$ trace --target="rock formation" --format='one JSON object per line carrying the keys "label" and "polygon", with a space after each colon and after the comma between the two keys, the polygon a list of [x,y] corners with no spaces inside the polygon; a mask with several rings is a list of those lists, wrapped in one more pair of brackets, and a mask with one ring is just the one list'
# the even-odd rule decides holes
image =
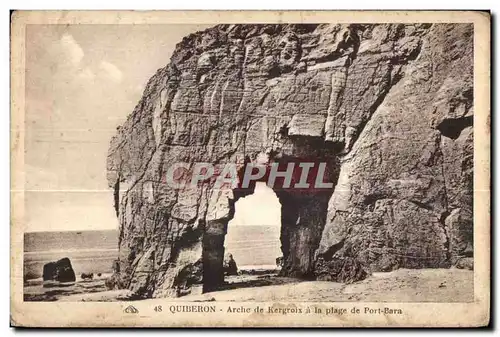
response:
{"label": "rock formation", "polygon": [[44,282],[48,281],[52,281],[65,283],[68,282],[76,282],[76,276],[71,264],[69,258],[64,258],[54,262],[49,262],[43,266],[43,280]]}
{"label": "rock formation", "polygon": [[108,159],[108,182],[115,192],[115,210],[120,222],[118,282],[141,296],[154,297],[177,296],[178,290],[203,281],[204,291],[214,290],[223,280],[224,237],[237,199],[252,193],[252,189],[215,189],[210,180],[195,188],[173,189],[164,182],[165,173],[175,163],[252,163],[263,158],[269,163],[276,162],[319,161],[328,163],[327,181],[335,187],[329,190],[309,190],[299,193],[274,187],[282,207],[281,247],[283,254],[282,275],[312,279],[317,278],[351,282],[364,277],[371,271],[386,271],[398,268],[449,267],[458,263],[472,244],[473,90],[473,29],[471,24],[342,24],[293,25],[220,25],[186,37],[178,44],[169,63],[151,78],[139,103],[111,141]]}
{"label": "rock formation", "polygon": [[224,258],[223,265],[223,269],[224,275],[228,275],[229,276],[234,275],[238,275],[238,270],[237,265],[234,259],[232,254],[227,254]]}
{"label": "rock formation", "polygon": [[81,273],[80,278],[83,280],[93,280],[94,277],[94,273]]}

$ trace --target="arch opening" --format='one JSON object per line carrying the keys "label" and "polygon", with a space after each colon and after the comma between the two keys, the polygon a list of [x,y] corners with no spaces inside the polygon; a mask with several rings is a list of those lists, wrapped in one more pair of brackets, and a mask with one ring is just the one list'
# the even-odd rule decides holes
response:
{"label": "arch opening", "polygon": [[[264,265],[270,266],[274,262],[274,275],[306,280],[315,279],[315,255],[320,243],[322,233],[325,226],[329,199],[333,192],[338,176],[336,157],[318,156],[315,160],[307,158],[282,156],[275,157],[267,162],[277,162],[281,171],[291,163],[309,162],[324,163],[327,170],[323,172],[311,170],[307,179],[319,176],[330,183],[327,188],[319,188],[316,184],[309,188],[285,187],[282,180],[271,187],[265,186],[270,172],[268,172],[256,182],[251,183],[248,188],[237,188],[233,190],[234,195],[225,206],[228,211],[227,215],[216,220],[207,221],[203,242],[203,293],[224,289],[228,286],[224,278],[224,259],[225,253],[231,253],[238,264],[245,267],[259,265],[262,270]],[[251,218],[269,225],[274,225],[274,238],[279,238],[279,242],[274,247],[279,256],[270,253],[264,261],[260,260],[256,263],[250,264],[249,259],[258,257],[243,256],[243,261],[234,256],[233,250],[234,244],[225,241],[228,237],[228,231],[235,232],[239,230],[231,227],[237,227],[241,215],[244,219],[247,212],[245,221]],[[241,212],[241,204],[251,203],[252,200],[261,201],[266,199],[273,200],[268,203],[251,205],[247,211]],[[297,184],[301,176],[301,172],[293,171],[292,176],[293,184]],[[275,206],[270,219],[266,219],[265,212],[273,203]],[[253,251],[249,244],[245,242],[247,252]],[[267,197],[259,198],[261,191],[265,191]],[[265,284],[257,283],[249,286],[257,286]],[[281,253],[277,250],[279,246]]]}
{"label": "arch opening", "polygon": [[276,269],[277,265],[276,260],[282,256],[280,237],[281,229],[281,205],[274,191],[263,182],[257,182],[253,194],[239,199],[235,204],[235,213],[233,218],[228,224],[228,229],[225,238],[225,250],[226,256],[230,253],[237,264],[239,271],[266,270]]}

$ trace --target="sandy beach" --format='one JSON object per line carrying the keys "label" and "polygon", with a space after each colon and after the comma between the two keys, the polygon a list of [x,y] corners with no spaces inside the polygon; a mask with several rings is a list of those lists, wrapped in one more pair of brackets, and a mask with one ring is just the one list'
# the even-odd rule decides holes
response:
{"label": "sandy beach", "polygon": [[[177,299],[179,301],[293,301],[352,302],[360,301],[372,302],[468,302],[473,301],[474,293],[473,271],[451,268],[453,269],[424,269],[416,270],[404,269],[383,273],[375,273],[363,281],[347,284],[324,281],[301,281],[296,279],[279,277],[272,273],[267,273],[263,275],[252,275],[246,274],[227,277],[225,285],[219,291],[201,294],[201,286],[194,287],[192,293]],[[51,294],[53,300],[74,302],[83,301],[106,301],[129,300],[129,292],[125,290],[104,291],[104,280],[95,280],[85,284],[79,283],[74,289]],[[36,300],[35,293],[28,294],[31,300]],[[160,301],[163,299],[149,299],[146,301]]]}
{"label": "sandy beach", "polygon": [[71,298],[72,295],[78,295],[83,296],[96,293],[107,292],[107,289],[105,285],[105,280],[112,274],[103,274],[100,276],[95,275],[92,280],[83,280],[78,276],[76,282],[62,285],[56,285],[49,287],[44,287],[42,278],[35,279],[26,281],[24,284],[24,301],[57,301],[66,298]]}

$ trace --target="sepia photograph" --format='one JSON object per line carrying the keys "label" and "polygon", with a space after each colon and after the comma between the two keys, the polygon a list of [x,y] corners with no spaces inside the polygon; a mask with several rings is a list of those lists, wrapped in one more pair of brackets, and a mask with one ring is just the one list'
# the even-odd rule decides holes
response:
{"label": "sepia photograph", "polygon": [[[98,302],[121,306],[115,313],[131,320],[109,319],[103,326],[284,326],[289,319],[297,326],[399,326],[482,325],[489,321],[489,13],[476,12],[431,12],[427,15],[376,12],[340,13],[297,18],[297,13],[279,12],[218,13],[219,18],[205,19],[209,12],[176,12],[162,19],[131,12],[20,12],[12,14],[12,59],[13,101],[11,136],[13,217],[11,243],[13,287],[20,292],[11,299],[21,325],[57,326],[67,319],[66,326],[88,326],[97,312],[85,311],[89,318],[34,318],[26,313],[44,310],[40,303],[56,302],[59,310]],[[456,323],[456,317],[431,317],[440,305],[473,310],[469,322]],[[218,315],[214,321],[201,321],[198,315]]]}

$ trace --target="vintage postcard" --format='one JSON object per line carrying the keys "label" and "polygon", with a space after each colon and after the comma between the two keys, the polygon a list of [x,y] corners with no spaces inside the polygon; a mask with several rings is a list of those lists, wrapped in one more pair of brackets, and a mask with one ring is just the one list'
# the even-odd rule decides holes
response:
{"label": "vintage postcard", "polygon": [[489,12],[313,11],[15,11],[11,19],[11,325],[26,327],[472,327],[489,325],[490,318],[490,16]]}

